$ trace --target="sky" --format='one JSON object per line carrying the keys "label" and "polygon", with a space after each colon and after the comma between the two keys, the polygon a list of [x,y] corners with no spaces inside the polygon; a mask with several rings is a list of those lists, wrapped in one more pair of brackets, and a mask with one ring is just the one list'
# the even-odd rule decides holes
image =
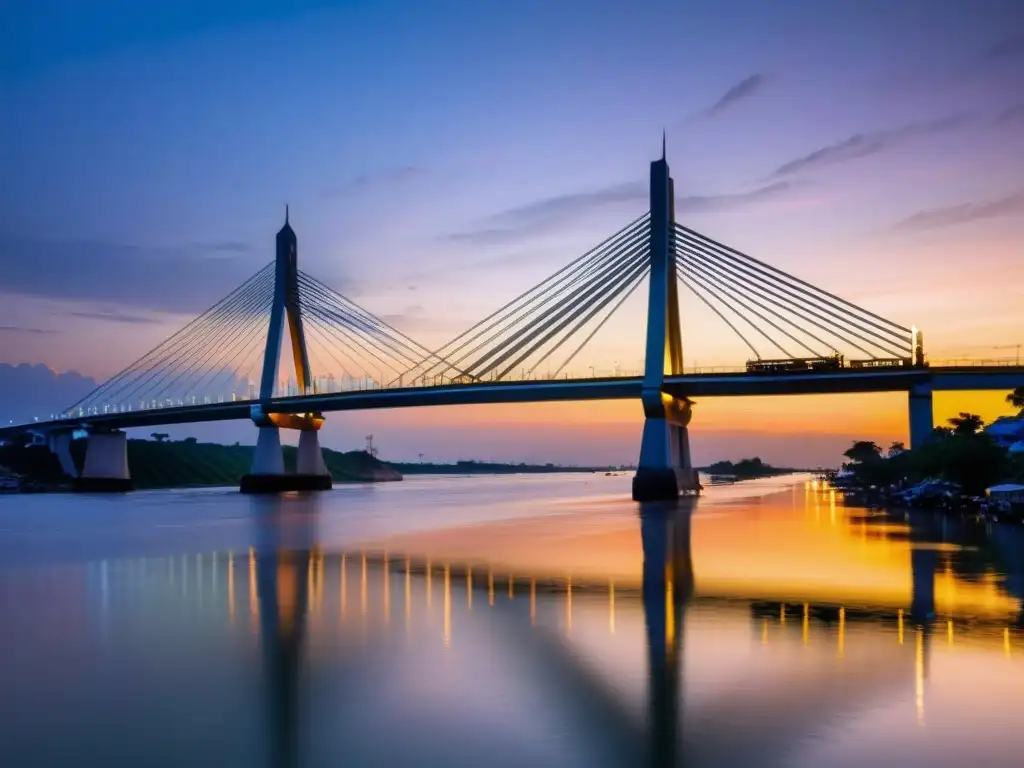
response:
{"label": "sky", "polygon": [[[33,363],[103,381],[139,357],[268,263],[286,203],[298,236],[300,268],[434,349],[645,212],[648,163],[659,156],[664,128],[680,222],[905,326],[920,327],[930,359],[1013,357],[1024,336],[1024,10],[1019,0],[703,1],[455,3],[189,0],[8,0],[3,11],[10,34],[0,53],[0,274],[0,363]],[[634,462],[641,428],[638,402],[408,410],[330,416],[324,444],[352,449],[372,432],[384,456]],[[853,438],[906,439],[906,397],[897,395],[701,401],[691,429],[698,460],[760,455],[779,463],[830,464]],[[687,366],[742,366],[749,351],[721,321],[684,292],[681,308]],[[640,290],[587,348],[578,365],[641,367],[645,300]],[[1004,393],[939,397],[936,417],[968,408],[994,418]],[[251,425],[189,427],[199,437],[251,441]]]}

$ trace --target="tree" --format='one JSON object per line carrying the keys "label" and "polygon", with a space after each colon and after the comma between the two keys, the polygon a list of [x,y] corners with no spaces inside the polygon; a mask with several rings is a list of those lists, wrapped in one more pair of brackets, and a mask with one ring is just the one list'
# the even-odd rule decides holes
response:
{"label": "tree", "polygon": [[164,442],[169,438],[169,434],[165,433],[152,433],[151,436],[156,442]]}
{"label": "tree", "polygon": [[853,445],[843,454],[853,462],[858,464],[870,462],[881,458],[882,448],[872,441],[855,441]]}
{"label": "tree", "polygon": [[1012,406],[1024,412],[1024,386],[1019,386],[1006,396],[1006,402]]}
{"label": "tree", "polygon": [[905,451],[906,449],[905,444],[901,441],[894,441],[890,446],[886,455],[890,458],[895,456]]}
{"label": "tree", "polygon": [[954,432],[959,435],[972,435],[977,433],[984,426],[984,422],[980,416],[965,412],[960,412],[959,416],[950,418],[948,422],[953,428]]}

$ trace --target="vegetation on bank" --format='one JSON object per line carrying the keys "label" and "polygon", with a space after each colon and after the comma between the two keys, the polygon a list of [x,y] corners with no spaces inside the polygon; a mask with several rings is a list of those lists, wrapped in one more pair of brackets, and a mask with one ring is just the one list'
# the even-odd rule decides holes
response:
{"label": "vegetation on bank", "polygon": [[[926,444],[912,450],[906,449],[903,443],[895,442],[886,450],[872,441],[857,441],[843,454],[851,461],[843,467],[852,473],[854,484],[865,487],[884,487],[917,483],[930,479],[944,480],[960,486],[966,495],[981,496],[985,489],[1001,482],[1014,481],[1024,482],[1024,455],[1011,453],[1008,449],[999,445],[983,432],[984,422],[979,415],[963,412],[948,420],[948,425],[936,427]],[[1020,410],[1024,418],[1024,386],[1007,396],[1007,402]]]}
{"label": "vegetation on bank", "polygon": [[429,474],[449,474],[456,475],[479,474],[563,473],[570,472],[589,473],[599,471],[613,471],[623,468],[609,467],[590,467],[562,466],[551,463],[544,464],[510,463],[487,462],[472,460],[463,460],[452,463],[414,463],[392,462],[393,467],[404,475]]}
{"label": "vegetation on bank", "polygon": [[762,478],[794,473],[802,470],[790,468],[783,468],[773,467],[765,463],[758,457],[743,459],[734,463],[730,461],[720,461],[699,470],[711,475],[734,477],[739,480]]}
{"label": "vegetation on bank", "polygon": [[[162,434],[152,441],[132,439],[127,442],[128,461],[135,487],[141,489],[173,488],[207,486],[235,486],[251,468],[254,446],[199,443],[194,437],[172,442]],[[0,446],[0,465],[20,476],[27,485],[57,487],[69,484],[70,480],[62,471],[56,456],[46,446]],[[392,467],[363,451],[339,452],[324,448],[322,452],[325,463],[335,482],[356,482],[400,480],[402,475]],[[79,470],[83,466],[86,446],[85,439],[72,442],[72,456]],[[293,446],[283,446],[286,471],[294,471],[297,451]]]}

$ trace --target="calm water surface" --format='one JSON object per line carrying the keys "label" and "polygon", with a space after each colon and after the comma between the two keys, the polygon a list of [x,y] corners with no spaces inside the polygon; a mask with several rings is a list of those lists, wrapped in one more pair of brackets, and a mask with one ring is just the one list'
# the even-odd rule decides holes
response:
{"label": "calm water surface", "polygon": [[711,488],[696,504],[638,505],[628,500],[630,477],[576,476],[411,479],[394,485],[343,487],[326,494],[259,499],[219,490],[138,493],[122,497],[0,496],[0,764],[7,766],[405,766],[639,766],[1019,766],[1024,749],[1024,538],[1019,531],[868,512],[808,484],[803,476]]}

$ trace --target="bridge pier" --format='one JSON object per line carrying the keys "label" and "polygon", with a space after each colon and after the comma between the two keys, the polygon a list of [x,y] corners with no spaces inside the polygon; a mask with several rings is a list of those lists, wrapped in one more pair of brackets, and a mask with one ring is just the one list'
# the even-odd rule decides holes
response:
{"label": "bridge pier", "polygon": [[645,418],[639,463],[632,485],[632,498],[637,501],[658,501],[675,499],[679,496],[699,493],[701,488],[697,472],[692,465],[688,434],[688,424],[692,414],[690,401],[672,398],[665,402],[668,397],[659,391],[643,396]]}
{"label": "bridge pier", "polygon": [[77,478],[79,474],[71,453],[71,446],[73,435],[71,432],[55,432],[47,435],[47,445],[49,449],[58,459],[63,472],[70,478]]}
{"label": "bridge pier", "polygon": [[934,430],[932,383],[913,385],[909,392],[909,427],[910,449],[920,448],[931,436]]}
{"label": "bridge pier", "polygon": [[123,431],[115,430],[107,432],[93,432],[88,435],[86,454],[83,469],[80,477],[75,478],[74,487],[76,491],[89,492],[123,492],[133,490],[134,486],[130,477],[127,455],[127,438]]}
{"label": "bridge pier", "polygon": [[295,473],[288,473],[285,468],[280,438],[280,427],[273,425],[259,425],[259,433],[250,473],[241,478],[240,492],[252,494],[269,494],[294,491],[330,490],[333,484],[331,476],[325,465],[318,439],[318,426],[309,426],[300,430],[300,434]]}

